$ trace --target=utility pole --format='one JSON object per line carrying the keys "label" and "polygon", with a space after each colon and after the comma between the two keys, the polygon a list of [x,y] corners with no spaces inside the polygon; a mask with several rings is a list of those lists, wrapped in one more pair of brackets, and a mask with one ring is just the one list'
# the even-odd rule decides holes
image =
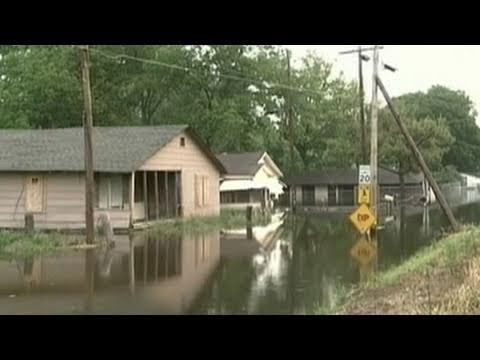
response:
{"label": "utility pole", "polygon": [[377,75],[375,82],[380,89],[389,107],[392,114],[404,137],[406,142],[413,154],[434,192],[444,213],[449,221],[452,228],[456,232],[460,231],[460,226],[454,216],[452,211],[441,190],[430,171],[422,155],[404,123],[395,109],[393,103],[382,82]]}
{"label": "utility pole", "polygon": [[374,47],[373,60],[372,96],[371,115],[371,150],[370,155],[371,177],[371,202],[373,214],[375,218],[378,222],[378,164],[377,162],[378,158],[378,91],[377,84],[379,55],[377,46]]}
{"label": "utility pole", "polygon": [[338,54],[345,55],[357,53],[358,57],[358,64],[359,86],[359,104],[360,116],[361,138],[361,149],[362,163],[365,164],[368,162],[368,150],[366,128],[365,112],[364,93],[363,68],[363,61],[368,61],[371,59],[364,53],[373,51],[376,49],[384,49],[380,46],[367,48],[363,48],[359,45],[358,49],[352,50],[343,51]]}
{"label": "utility pole", "polygon": [[[290,157],[290,171],[292,174],[294,167],[294,128],[292,112],[292,106],[290,92],[289,94],[287,89],[286,105],[287,109],[287,114],[289,133]],[[287,84],[290,85],[291,83],[291,53],[289,49],[286,50],[287,68]]]}
{"label": "utility pole", "polygon": [[93,116],[91,92],[90,79],[90,68],[89,49],[88,45],[80,45],[82,77],[82,83],[84,99],[84,117],[83,117],[85,152],[85,165],[86,175],[85,179],[86,183],[85,204],[86,241],[87,244],[94,244],[94,214],[93,203],[95,190],[94,185],[93,160],[93,147],[92,143],[93,121]]}
{"label": "utility pole", "polygon": [[363,58],[361,45],[358,50],[359,84],[360,117],[361,135],[362,157],[362,162],[364,165],[367,161],[367,149],[366,138],[365,115],[364,96],[363,73]]}

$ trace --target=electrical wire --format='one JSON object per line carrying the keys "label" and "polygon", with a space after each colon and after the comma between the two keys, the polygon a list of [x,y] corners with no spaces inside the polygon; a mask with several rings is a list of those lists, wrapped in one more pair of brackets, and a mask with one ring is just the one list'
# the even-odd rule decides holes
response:
{"label": "electrical wire", "polygon": [[[106,58],[117,61],[122,59],[135,61],[164,67],[183,71],[189,73],[195,71],[195,69],[179,65],[171,64],[156,60],[142,58],[121,53],[117,54],[110,53],[105,51],[93,48],[90,48],[90,51],[98,54]],[[279,83],[275,83],[269,82],[263,80],[222,73],[218,73],[217,76],[223,78],[240,81],[253,83],[254,84],[258,84],[262,86],[267,87],[277,88],[294,91],[305,93],[309,93],[317,95],[324,95],[323,93],[313,90],[295,87]]]}

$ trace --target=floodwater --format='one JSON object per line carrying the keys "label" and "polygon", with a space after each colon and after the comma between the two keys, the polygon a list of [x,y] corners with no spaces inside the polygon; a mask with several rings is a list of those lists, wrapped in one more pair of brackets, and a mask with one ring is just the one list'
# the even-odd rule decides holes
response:
{"label": "floodwater", "polygon": [[[374,271],[385,269],[406,259],[424,246],[429,244],[448,228],[446,220],[438,209],[420,209],[413,214],[407,209],[402,215],[387,223],[379,230],[376,254],[363,263],[351,255],[352,248],[361,238],[344,214],[335,214],[284,216],[276,214],[268,226],[255,227],[247,234],[246,228],[232,231],[177,235],[161,239],[138,234],[133,239],[126,236],[116,236],[114,249],[100,251],[73,251],[56,256],[16,259],[0,257],[0,314],[307,314],[319,308],[333,306],[340,287],[357,283]],[[454,208],[457,218],[464,223],[480,223],[480,203],[477,197],[470,194],[467,200],[471,203]]]}

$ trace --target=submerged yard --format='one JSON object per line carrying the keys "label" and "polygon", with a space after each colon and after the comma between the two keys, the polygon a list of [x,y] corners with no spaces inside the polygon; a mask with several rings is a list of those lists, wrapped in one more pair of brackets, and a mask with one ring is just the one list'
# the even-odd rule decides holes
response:
{"label": "submerged yard", "polygon": [[[39,255],[50,255],[63,250],[71,250],[73,246],[77,246],[85,241],[83,235],[68,235],[58,232],[36,232],[14,231],[0,231],[0,254],[7,257],[25,257]],[[247,224],[245,213],[238,211],[227,211],[218,216],[202,217],[194,217],[186,219],[181,219],[156,223],[146,230],[149,234],[154,234],[161,237],[167,237],[171,235],[179,235],[184,232],[191,233],[203,233],[216,230],[239,228],[245,228]],[[258,215],[252,218],[252,226],[260,225],[268,223],[270,217]]]}
{"label": "submerged yard", "polygon": [[[433,314],[480,313],[478,301],[480,280],[480,227],[475,225],[466,226],[461,234],[441,235],[445,225],[440,212],[434,209],[430,214],[427,231],[422,214],[404,218],[404,224],[391,224],[382,231],[378,248],[377,271],[364,283],[357,263],[349,252],[359,238],[343,216],[322,216],[314,215],[265,218],[259,217],[252,219],[253,236],[248,237],[245,213],[222,213],[220,217],[196,218],[158,223],[147,230],[135,232],[134,236],[120,234],[115,237],[115,247],[106,247],[93,251],[72,251],[72,243],[83,243],[83,235],[71,236],[55,233],[0,232],[0,301],[8,313],[56,313],[64,311],[82,312],[82,300],[86,297],[85,282],[89,255],[93,254],[95,265],[88,268],[95,277],[95,313],[237,314]],[[456,214],[462,223],[479,223],[480,202],[457,209]],[[51,297],[47,299],[42,295],[47,289]],[[72,299],[62,302],[67,293]]]}

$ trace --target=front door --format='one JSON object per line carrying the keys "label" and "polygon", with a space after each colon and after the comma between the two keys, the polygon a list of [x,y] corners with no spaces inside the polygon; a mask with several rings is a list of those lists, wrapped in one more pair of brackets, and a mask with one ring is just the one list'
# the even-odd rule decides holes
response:
{"label": "front door", "polygon": [[26,184],[25,205],[25,209],[27,213],[39,213],[43,212],[44,208],[44,181],[43,177],[39,176],[28,176]]}

